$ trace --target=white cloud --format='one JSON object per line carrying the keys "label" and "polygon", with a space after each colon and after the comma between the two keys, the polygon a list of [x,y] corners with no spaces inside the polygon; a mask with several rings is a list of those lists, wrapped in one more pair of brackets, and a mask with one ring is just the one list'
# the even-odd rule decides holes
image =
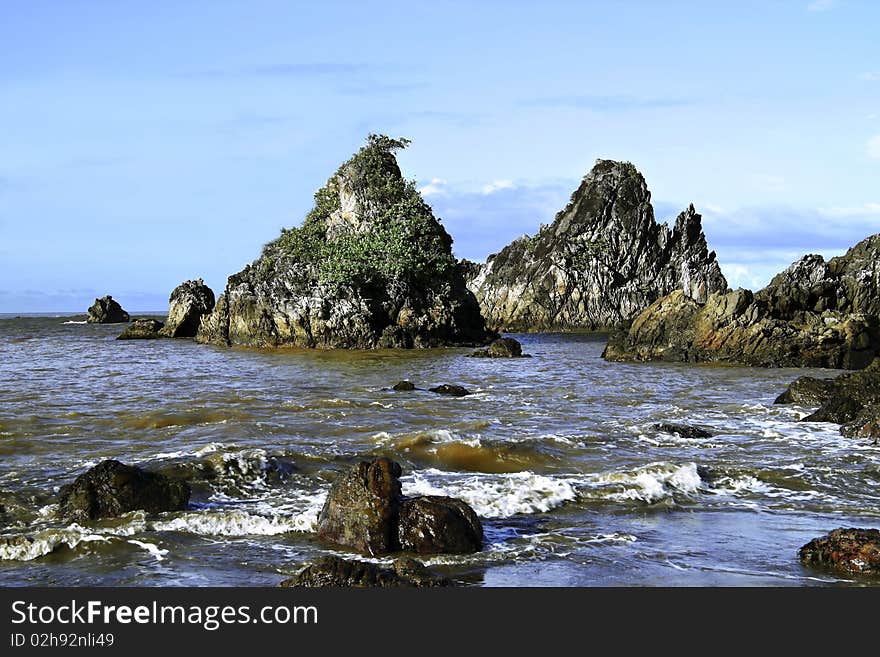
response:
{"label": "white cloud", "polygon": [[422,187],[417,190],[424,196],[434,196],[447,193],[446,186],[448,183],[447,179],[433,178],[430,183]]}
{"label": "white cloud", "polygon": [[880,71],[872,71],[870,72],[865,72],[859,75],[860,80],[873,82],[880,81]]}
{"label": "white cloud", "polygon": [[870,139],[867,144],[867,148],[869,157],[873,158],[880,159],[880,135],[876,135]]}
{"label": "white cloud", "polygon": [[829,10],[835,8],[838,4],[837,0],[814,0],[807,5],[807,11],[814,12],[820,12]]}
{"label": "white cloud", "polygon": [[854,217],[875,216],[880,217],[880,203],[872,202],[868,202],[861,206],[851,207],[835,207],[821,208],[817,211],[823,216],[836,218],[843,217]]}
{"label": "white cloud", "polygon": [[509,180],[496,180],[486,185],[482,189],[482,194],[487,195],[492,194],[500,190],[509,189],[513,189],[515,186],[513,182]]}

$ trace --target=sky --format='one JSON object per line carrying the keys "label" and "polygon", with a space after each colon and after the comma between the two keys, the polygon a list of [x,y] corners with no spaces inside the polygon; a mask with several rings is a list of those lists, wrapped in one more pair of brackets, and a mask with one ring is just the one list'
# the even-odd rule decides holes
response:
{"label": "sky", "polygon": [[162,310],[172,289],[184,279],[202,277],[217,292],[285,226],[298,225],[311,207],[313,194],[372,131],[413,140],[398,158],[406,177],[414,178],[455,241],[456,255],[482,261],[518,236],[551,221],[598,157],[632,161],[647,179],[658,221],[670,221],[692,201],[704,217],[704,229],[731,285],[757,288],[806,252],[835,256],[880,228],[880,2],[851,0],[732,1],[428,2],[377,2],[42,0],[0,0],[0,313],[84,311],[98,295],[111,294],[130,311]]}

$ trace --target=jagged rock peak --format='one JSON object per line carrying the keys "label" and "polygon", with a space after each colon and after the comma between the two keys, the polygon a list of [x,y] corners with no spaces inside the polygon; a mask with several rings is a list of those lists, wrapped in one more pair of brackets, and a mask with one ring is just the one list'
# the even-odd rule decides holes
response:
{"label": "jagged rock peak", "polygon": [[483,344],[491,339],[474,296],[466,287],[463,270],[452,254],[452,240],[410,180],[403,178],[394,153],[409,144],[408,140],[370,134],[364,147],[342,165],[315,195],[315,205],[299,228],[283,229],[280,237],[265,246],[261,257],[230,278],[212,313],[201,320],[198,341],[266,347],[291,346],[327,348],[420,347]]}
{"label": "jagged rock peak", "polygon": [[714,253],[709,251],[699,216],[692,204],[678,216],[672,229],[655,221],[650,192],[642,175],[631,163],[600,159],[585,177],[564,208],[549,226],[542,226],[537,235],[520,237],[479,267],[466,263],[470,289],[476,294],[490,327],[521,331],[612,328],[627,322],[657,299],[679,288],[696,301],[704,303],[710,293],[728,289]]}

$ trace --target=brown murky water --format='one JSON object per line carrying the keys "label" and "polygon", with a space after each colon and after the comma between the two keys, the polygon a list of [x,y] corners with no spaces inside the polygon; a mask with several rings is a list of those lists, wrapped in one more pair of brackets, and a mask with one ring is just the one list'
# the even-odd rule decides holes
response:
{"label": "brown murky water", "polygon": [[[518,335],[533,359],[513,360],[465,359],[466,350],[335,352],[227,350],[181,341],[116,342],[120,327],[68,323],[83,317],[0,318],[0,506],[0,585],[273,585],[312,557],[329,552],[309,534],[328,487],[338,471],[358,459],[385,454],[403,463],[405,493],[441,493],[465,498],[485,520],[488,546],[482,554],[428,560],[448,575],[472,585],[806,585],[879,583],[809,570],[797,563],[796,551],[804,542],[838,526],[880,526],[880,447],[840,437],[834,425],[796,423],[806,409],[772,406],[773,398],[801,371],[657,364],[609,364],[600,359],[605,338],[594,335]],[[99,460],[110,458],[196,479],[190,509],[151,518],[139,513],[88,527],[62,524],[54,517],[56,490]],[[476,394],[454,400],[424,392],[394,393],[389,386],[406,377],[423,388],[442,383],[463,384]],[[690,422],[715,430],[712,439],[686,439],[652,430],[657,421]]]}

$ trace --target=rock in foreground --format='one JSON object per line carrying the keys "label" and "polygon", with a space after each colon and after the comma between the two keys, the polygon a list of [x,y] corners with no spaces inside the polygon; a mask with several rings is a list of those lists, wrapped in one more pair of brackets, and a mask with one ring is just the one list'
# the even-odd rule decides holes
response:
{"label": "rock in foreground", "polygon": [[162,337],[176,338],[195,337],[198,331],[202,318],[213,311],[215,304],[215,297],[213,291],[206,285],[202,279],[196,280],[187,280],[172,291],[169,300],[169,309],[167,321],[161,332]]}
{"label": "rock in foreground", "polygon": [[105,460],[76,478],[73,483],[62,487],[59,496],[59,516],[68,521],[84,522],[107,517],[115,517],[134,510],[141,510],[151,513],[186,509],[190,495],[190,488],[185,482],[179,481],[113,460]]}
{"label": "rock in foreground", "polygon": [[655,221],[650,195],[643,176],[629,163],[599,159],[561,212],[534,236],[520,237],[480,266],[468,262],[468,286],[476,295],[490,328],[516,332],[614,328],[631,319],[659,298],[679,288],[688,297],[703,302],[710,293],[727,291],[727,283],[721,272],[714,252],[709,252],[701,224],[701,218],[692,205],[678,216],[672,229]]}
{"label": "rock in foreground", "polygon": [[120,304],[109,295],[95,300],[95,302],[88,310],[88,315],[87,322],[100,324],[117,323],[127,323],[130,318],[129,314],[122,308]]}
{"label": "rock in foreground", "polygon": [[296,575],[280,583],[280,587],[377,587],[381,588],[394,587],[428,587],[451,586],[451,582],[447,579],[436,576],[414,559],[402,558],[395,560],[391,569],[383,568],[375,564],[329,556],[317,560]]}
{"label": "rock in foreground", "polygon": [[487,330],[476,299],[466,287],[463,270],[452,254],[452,240],[412,183],[403,177],[393,153],[409,142],[371,134],[365,146],[345,163],[315,195],[315,205],[300,228],[284,229],[280,237],[266,246],[260,258],[230,278],[212,314],[202,321],[197,340],[219,344],[264,347],[357,348],[401,348],[451,346],[474,346],[487,343],[495,335]]}
{"label": "rock in foreground", "polygon": [[127,326],[124,330],[117,338],[117,340],[159,339],[161,337],[160,332],[163,327],[163,323],[153,319],[136,319]]}
{"label": "rock in foreground", "polygon": [[880,575],[880,529],[839,528],[822,537],[814,539],[799,549],[799,559],[804,565],[825,567],[852,573]]}
{"label": "rock in foreground", "polygon": [[325,541],[348,547],[372,556],[378,556],[402,550],[410,550],[424,554],[437,553],[468,553],[482,549],[482,526],[474,511],[463,501],[445,497],[428,497],[402,498],[400,481],[400,465],[384,457],[371,462],[361,462],[340,476],[331,488],[318,519],[318,536]]}

